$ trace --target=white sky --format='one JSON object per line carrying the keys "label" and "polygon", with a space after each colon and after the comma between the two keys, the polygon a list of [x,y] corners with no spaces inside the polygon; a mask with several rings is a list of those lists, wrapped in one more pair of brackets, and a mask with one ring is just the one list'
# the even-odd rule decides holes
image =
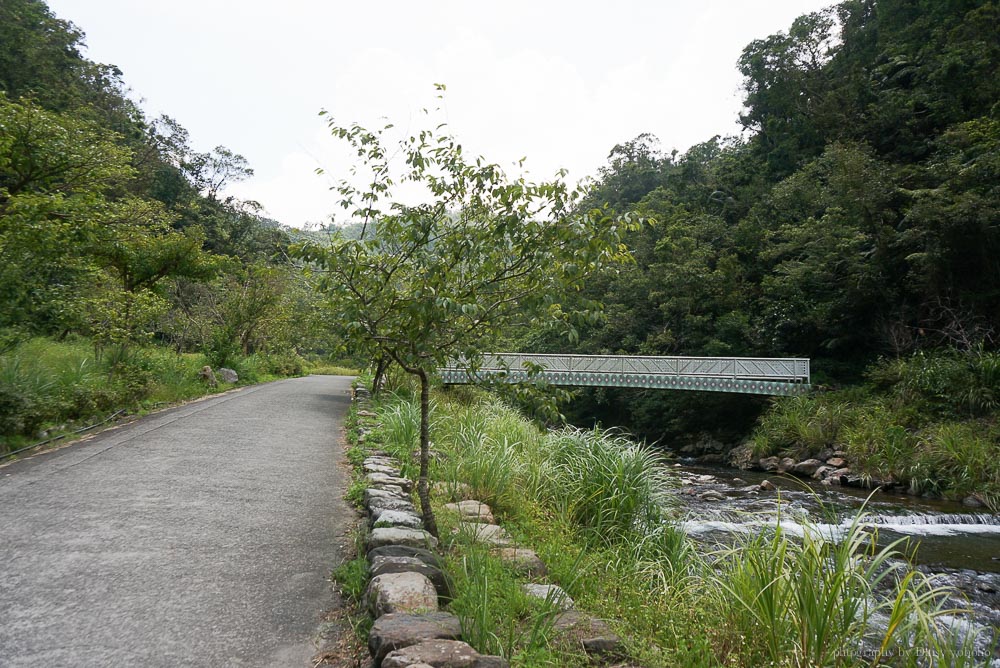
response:
{"label": "white sky", "polygon": [[[384,116],[402,128],[421,129],[420,109],[435,106],[433,83],[446,83],[447,120],[466,150],[507,166],[526,155],[528,171],[540,180],[566,167],[572,181],[596,174],[612,147],[647,131],[659,137],[665,151],[686,149],[717,134],[736,134],[741,97],[736,61],[747,42],[787,29],[796,16],[830,5],[834,0],[621,0],[615,2],[408,0],[359,1],[309,0],[47,0],[54,14],[77,24],[87,34],[88,58],[117,65],[150,117],[167,113],[189,130],[196,151],[223,145],[246,156],[256,173],[252,179],[229,188],[228,193],[261,202],[270,216],[293,227],[325,221],[336,209],[330,180],[344,176],[348,163],[317,114],[325,108],[339,121],[375,125]],[[320,165],[328,171],[324,178],[313,173]]]}

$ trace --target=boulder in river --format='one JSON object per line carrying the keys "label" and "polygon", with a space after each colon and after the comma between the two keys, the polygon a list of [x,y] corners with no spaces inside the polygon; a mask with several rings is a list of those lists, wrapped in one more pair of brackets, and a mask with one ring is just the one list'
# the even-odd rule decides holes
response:
{"label": "boulder in river", "polygon": [[825,463],[821,460],[817,459],[806,459],[806,460],[799,462],[790,468],[791,472],[803,476],[813,476],[816,472]]}
{"label": "boulder in river", "polygon": [[763,458],[759,459],[759,467],[764,471],[769,472],[778,470],[781,460],[775,456]]}

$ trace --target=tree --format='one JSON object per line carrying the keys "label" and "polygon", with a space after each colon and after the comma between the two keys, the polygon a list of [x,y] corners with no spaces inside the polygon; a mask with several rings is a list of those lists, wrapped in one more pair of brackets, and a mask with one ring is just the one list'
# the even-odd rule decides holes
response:
{"label": "tree", "polygon": [[213,275],[219,266],[218,260],[203,251],[204,233],[199,227],[190,227],[180,232],[172,228],[170,217],[159,202],[129,197],[105,205],[100,228],[96,232],[90,255],[95,263],[115,279],[102,292],[98,299],[94,301],[98,340],[103,343],[112,343],[125,348],[132,343],[146,338],[151,332],[151,324],[168,310],[170,304],[156,292],[157,285],[167,277],[179,278],[206,279]]}
{"label": "tree", "polygon": [[[330,244],[307,243],[294,251],[323,274],[321,285],[335,309],[343,316],[351,339],[374,355],[383,354],[419,379],[421,416],[419,494],[425,528],[436,536],[437,528],[430,505],[428,483],[430,382],[435,370],[454,358],[464,358],[473,368],[503,331],[517,324],[548,325],[562,321],[572,333],[573,314],[563,310],[560,299],[602,265],[630,258],[621,236],[638,224],[629,218],[612,219],[600,211],[576,213],[572,206],[581,194],[558,179],[540,184],[506,176],[500,167],[479,157],[467,159],[455,138],[440,130],[425,130],[399,141],[395,151],[387,143],[385,135],[392,125],[372,132],[358,125],[343,126],[330,119],[331,134],[355,148],[368,181],[363,190],[345,181],[340,184],[341,204],[363,228],[357,240],[335,234]],[[395,187],[422,188],[426,201],[407,205],[393,197]],[[391,162],[389,155],[399,155],[403,165]]]}
{"label": "tree", "polygon": [[52,331],[66,330],[77,319],[75,293],[93,266],[83,248],[89,245],[98,229],[107,206],[106,193],[125,184],[133,172],[129,165],[130,153],[115,142],[116,137],[87,121],[43,110],[31,102],[10,102],[0,93],[0,306],[0,325]]}

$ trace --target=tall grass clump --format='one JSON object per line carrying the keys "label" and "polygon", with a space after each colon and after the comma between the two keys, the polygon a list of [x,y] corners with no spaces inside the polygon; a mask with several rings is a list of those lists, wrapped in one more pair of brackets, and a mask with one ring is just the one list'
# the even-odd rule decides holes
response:
{"label": "tall grass clump", "polygon": [[500,508],[517,506],[524,497],[526,489],[533,489],[530,463],[537,458],[536,452],[541,436],[540,432],[516,410],[496,400],[490,400],[467,405],[451,405],[450,409],[433,422],[433,438],[450,453],[448,458],[438,465],[438,474],[449,480],[468,484],[477,496],[490,499]]}
{"label": "tall grass clump", "polygon": [[607,431],[566,428],[548,434],[541,444],[548,464],[548,482],[539,490],[546,502],[579,527],[593,542],[611,545],[641,539],[663,523],[665,506],[670,482],[662,462],[649,450],[623,436]]}
{"label": "tall grass clump", "polygon": [[462,551],[450,554],[449,572],[454,574],[456,596],[450,604],[451,611],[459,618],[462,629],[462,638],[480,652],[511,658],[515,657],[541,659],[544,655],[549,661],[540,665],[568,665],[554,660],[547,647],[554,619],[561,609],[554,599],[538,600],[526,594],[519,580],[508,567],[485,547],[467,540]]}
{"label": "tall grass clump", "polygon": [[870,663],[878,666],[883,659],[903,658],[920,648],[924,658],[957,656],[961,648],[938,622],[955,611],[948,606],[949,591],[935,586],[930,579],[910,569],[900,549],[903,539],[883,548],[876,547],[877,537],[863,530],[864,513],[858,513],[842,535],[832,535],[830,531],[806,523],[800,536],[792,538],[780,527],[745,538],[711,558],[707,590],[724,617],[717,652],[738,665],[843,666]]}
{"label": "tall grass clump", "polygon": [[[413,451],[419,448],[420,420],[420,408],[417,402],[403,394],[389,393],[380,403],[381,427],[379,431],[383,447],[397,458],[401,465],[401,474],[416,479],[419,469],[413,458]],[[433,414],[434,406],[432,401],[431,409]]]}
{"label": "tall grass clump", "polygon": [[836,448],[844,444],[845,432],[857,419],[856,406],[865,400],[863,395],[855,390],[813,395],[802,395],[775,400],[770,411],[764,414],[752,436],[754,451],[758,456],[767,456],[782,453],[798,456],[808,456],[828,448]]}

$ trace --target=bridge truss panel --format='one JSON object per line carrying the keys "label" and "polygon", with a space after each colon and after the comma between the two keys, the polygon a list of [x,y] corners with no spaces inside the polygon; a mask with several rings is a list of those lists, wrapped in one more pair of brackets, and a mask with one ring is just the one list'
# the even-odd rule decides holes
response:
{"label": "bridge truss panel", "polygon": [[[458,361],[439,371],[445,383],[458,384],[479,380],[511,383],[538,380],[556,385],[630,387],[728,392],[771,395],[791,395],[804,393],[810,389],[809,360],[796,358],[751,358],[607,356],[529,354],[491,354],[485,356],[479,369],[471,375],[464,364]],[[539,367],[541,373],[531,374],[528,370]]]}

